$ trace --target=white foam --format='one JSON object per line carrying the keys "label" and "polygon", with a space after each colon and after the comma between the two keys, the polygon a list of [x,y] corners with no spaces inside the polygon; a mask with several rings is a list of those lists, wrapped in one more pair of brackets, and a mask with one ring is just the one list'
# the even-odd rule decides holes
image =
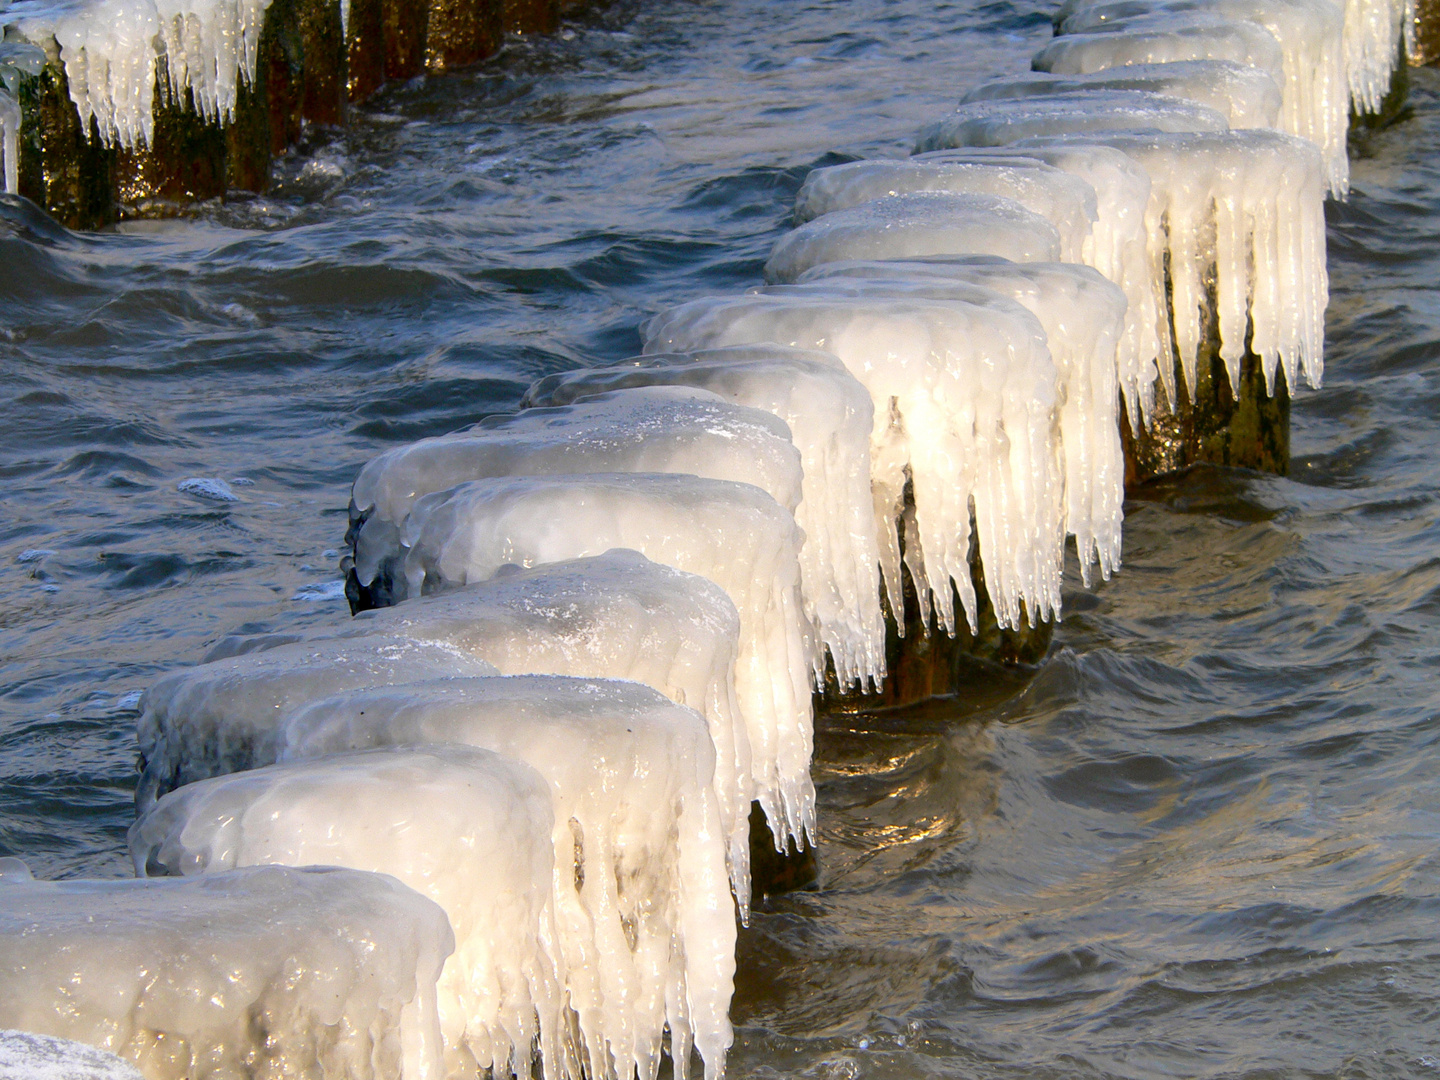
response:
{"label": "white foam", "polygon": [[879,259],[939,254],[992,254],[1018,261],[1052,261],[1060,257],[1061,237],[1055,225],[1014,200],[988,195],[926,191],[890,196],[824,215],[790,232],[777,242],[765,267],[766,281],[792,281],[811,266],[841,258]]}
{"label": "white foam", "polygon": [[187,880],[33,881],[17,858],[0,864],[0,967],[5,973],[5,993],[0,995],[0,1025],[87,1043],[133,1060],[150,1080],[223,1075],[317,1076],[438,1080],[443,1074],[435,986],[454,941],[445,914],[435,903],[385,875],[338,869],[259,867]]}
{"label": "white foam", "polygon": [[390,874],[440,905],[448,916],[456,944],[437,982],[436,997],[448,1075],[471,1075],[478,1069],[528,1077],[533,1063],[532,1043],[538,1040],[547,1080],[565,1074],[558,1057],[562,1024],[560,992],[552,950],[554,939],[552,812],[549,788],[541,776],[524,763],[465,745],[378,749],[262,768],[196,782],[164,796],[129,828],[129,843],[137,874],[202,875],[260,864],[341,866]]}
{"label": "white foam", "polygon": [[803,466],[802,496],[794,517],[806,536],[801,551],[802,582],[807,615],[814,623],[817,638],[829,649],[841,686],[867,682],[876,688],[885,674],[884,623],[879,600],[878,552],[872,522],[869,455],[873,408],[868,391],[831,354],[767,345],[634,358],[613,367],[580,370],[548,376],[529,388],[522,405],[561,406],[584,397],[633,385],[696,385],[737,403],[772,412],[788,423]]}

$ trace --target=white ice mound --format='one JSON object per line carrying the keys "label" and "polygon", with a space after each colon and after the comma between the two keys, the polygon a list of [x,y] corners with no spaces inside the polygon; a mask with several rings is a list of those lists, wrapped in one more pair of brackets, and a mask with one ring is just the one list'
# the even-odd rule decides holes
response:
{"label": "white ice mound", "polygon": [[801,550],[802,585],[807,615],[815,625],[817,638],[829,649],[841,686],[867,681],[876,687],[885,674],[884,623],[879,600],[878,551],[872,522],[869,449],[874,410],[868,391],[829,353],[766,345],[634,358],[612,367],[580,370],[548,376],[530,387],[522,404],[537,406],[565,405],[584,397],[630,386],[691,384],[729,400],[776,414],[788,424],[803,465],[802,497],[794,515],[806,538]]}
{"label": "white ice mound", "polygon": [[1018,264],[986,257],[953,257],[924,260],[869,263],[834,263],[815,268],[800,280],[816,288],[850,291],[852,295],[974,301],[976,289],[995,291],[1023,305],[1037,317],[1047,333],[1050,353],[1060,373],[1060,430],[1064,456],[1066,530],[1075,536],[1083,582],[1088,588],[1094,562],[1106,580],[1120,566],[1124,460],[1119,428],[1117,382],[1117,346],[1123,334],[1126,299],[1122,291],[1090,267],[1057,263]]}
{"label": "white ice mound", "polygon": [[436,999],[448,1075],[473,1075],[477,1068],[501,1075],[530,1076],[537,1040],[547,1078],[562,1076],[558,1052],[562,1027],[560,991],[550,950],[554,941],[552,814],[549,788],[542,777],[522,762],[469,746],[447,745],[379,749],[273,766],[200,781],[166,795],[129,828],[129,843],[137,874],[195,876],[265,864],[340,866],[389,874],[441,905],[454,932],[454,949],[438,979]]}
{"label": "white ice mound", "polygon": [[679,1074],[688,1061],[691,1031],[711,1078],[719,1073],[732,1038],[728,1015],[734,977],[735,911],[726,876],[725,841],[713,792],[714,752],[703,717],[640,683],[544,675],[454,680],[350,692],[316,702],[286,724],[282,757],[296,759],[402,744],[453,743],[478,746],[525,762],[546,778],[553,796],[555,909],[564,993],[578,1016],[591,1076],[655,1076],[663,1030],[668,1025]]}
{"label": "white ice mound", "polygon": [[741,623],[735,606],[722,588],[705,578],[653,562],[634,551],[614,550],[603,555],[512,572],[452,593],[410,600],[395,607],[364,612],[353,621],[371,634],[383,630],[450,647],[492,664],[503,674],[541,673],[638,680],[703,714],[716,751],[716,790],[736,895],[744,911],[749,899],[750,743],[735,695],[735,664]]}
{"label": "white ice mound", "polygon": [[1351,101],[1357,112],[1378,112],[1390,87],[1393,73],[1405,61],[1402,49],[1414,55],[1415,0],[1344,0],[1344,44],[1347,76]]}
{"label": "white ice mound", "polygon": [[816,264],[847,258],[883,259],[938,254],[991,254],[1017,261],[1054,261],[1060,257],[1062,237],[1054,224],[1012,199],[988,195],[925,191],[886,197],[824,215],[793,230],[777,242],[765,267],[766,281],[789,282]]}
{"label": "white ice mound", "polygon": [[1095,191],[1084,180],[1060,170],[1042,166],[1016,166],[1001,162],[929,162],[874,159],[816,169],[808,175],[797,196],[795,216],[799,223],[882,198],[915,192],[945,192],[964,195],[988,195],[1012,200],[1050,222],[1059,231],[1062,261],[1078,261],[1097,215]]}
{"label": "white ice mound", "polygon": [[154,94],[162,60],[168,95],[183,102],[187,90],[193,93],[194,106],[206,120],[225,122],[232,120],[239,86],[254,80],[264,14],[271,0],[79,0],[35,6],[24,12],[11,11],[9,19],[25,39],[43,45],[53,36],[59,48],[72,100],[87,131],[93,116],[103,141],[129,149],[153,143]]}
{"label": "white ice mound", "polygon": [[[1193,387],[1206,316],[1212,305],[1207,277],[1213,268],[1213,304],[1218,316],[1220,350],[1232,387],[1237,387],[1249,330],[1251,350],[1260,357],[1267,385],[1273,388],[1276,365],[1283,365],[1289,387],[1296,387],[1300,369],[1311,386],[1318,386],[1323,376],[1324,311],[1328,302],[1324,208],[1326,177],[1319,149],[1311,142],[1278,132],[1254,130],[1190,135],[1128,133],[1091,137],[1125,152],[1149,173],[1152,183],[1147,225],[1162,358],[1177,350],[1187,384]],[[1176,400],[1172,365],[1161,363],[1160,372],[1172,402]]]}
{"label": "white ice mound", "polygon": [[812,746],[811,679],[818,658],[804,614],[799,577],[800,534],[791,513],[755,486],[685,475],[636,473],[479,480],[419,500],[411,511],[402,538],[410,592],[488,580],[505,564],[539,565],[600,554],[614,547],[633,549],[658,562],[707,577],[725,590],[739,610],[740,632],[735,681],[736,695],[748,729],[755,791],[779,843],[814,834],[814,791],[809,772]]}
{"label": "white ice mound", "polygon": [[587,401],[553,408],[529,409],[453,434],[386,451],[363,467],[352,488],[351,519],[365,518],[356,542],[356,571],[362,585],[370,585],[398,541],[398,528],[418,498],[468,481],[493,477],[604,472],[679,472],[758,485],[791,511],[801,498],[802,465],[787,425],[773,414],[729,401],[698,387],[652,386],[618,390]]}
{"label": "white ice mound", "polygon": [[[1147,172],[1123,153],[1111,147],[1077,142],[1043,148],[976,148],[934,151],[917,157],[916,161],[986,161],[1002,156],[1013,165],[1031,160],[1064,170],[1089,182],[1096,192],[1098,217],[1081,259],[1122,288],[1127,298],[1126,328],[1119,347],[1123,388],[1140,394],[1139,402],[1127,398],[1130,418],[1147,417],[1153,404],[1153,382],[1145,376],[1146,365],[1157,355],[1158,344],[1155,303],[1148,253],[1146,214],[1152,188]],[[1136,383],[1132,386],[1125,372],[1135,371]]]}
{"label": "white ice mound", "polygon": [[436,1080],[443,1075],[435,986],[454,940],[442,908],[389,876],[339,869],[252,868],[190,880],[32,880],[19,859],[0,859],[0,1026],[82,1041],[134,1061],[149,1080],[207,1080],[241,1076],[309,1076],[337,1080]]}
{"label": "white ice mound", "polygon": [[14,1030],[0,1030],[0,1080],[144,1080],[143,1074],[132,1064],[116,1055],[76,1041]]}
{"label": "white ice mound", "polygon": [[968,92],[961,100],[962,105],[982,101],[1039,97],[1090,90],[1115,90],[1142,91],[1190,101],[1222,112],[1231,128],[1275,127],[1283,103],[1281,87],[1265,70],[1222,60],[1196,60],[1167,63],[1131,65],[1082,75],[1056,75],[1040,71],[991,80]]}
{"label": "white ice mound", "polygon": [[907,557],[922,603],[929,590],[946,631],[954,627],[953,580],[972,629],[976,626],[976,601],[969,566],[972,502],[987,585],[1001,626],[1019,625],[1022,605],[1031,623],[1057,613],[1063,542],[1063,487],[1056,420],[1058,373],[1046,347],[1044,329],[1028,310],[995,294],[987,304],[834,296],[783,290],[779,293],[707,298],[681,305],[657,316],[642,328],[648,352],[668,352],[766,341],[833,352],[869,390],[876,409],[871,441],[872,491],[887,595],[901,596],[898,532],[907,478],[913,483],[916,530],[907,529]]}
{"label": "white ice mound", "polygon": [[1347,138],[1349,103],[1343,35],[1344,19],[1340,8],[1329,0],[1105,0],[1079,7],[1061,23],[1065,33],[1121,33],[1153,25],[1158,21],[1179,26],[1180,22],[1209,24],[1216,19],[1253,24],[1269,32],[1282,47],[1283,97],[1280,129],[1318,144],[1325,155],[1330,191],[1338,197],[1348,192]]}
{"label": "white ice mound", "polygon": [[1174,13],[1163,11],[1129,21],[1123,31],[1063,35],[1052,40],[1031,59],[1034,70],[1063,75],[1080,75],[1122,66],[1197,60],[1223,60],[1259,68],[1270,74],[1277,84],[1285,85],[1282,47],[1271,32],[1253,23],[1191,13]]}
{"label": "white ice mound", "polygon": [[339,691],[364,686],[389,685],[441,677],[496,674],[496,669],[483,661],[443,646],[401,637],[355,636],[285,644],[172,672],[150,687],[141,699],[137,735],[145,765],[136,792],[137,809],[144,812],[162,793],[203,778],[274,762],[279,725],[294,709]]}
{"label": "white ice mound", "polygon": [[[1185,132],[1226,130],[1228,126],[1224,113],[1192,101],[1135,90],[1081,90],[1040,97],[984,100],[962,105],[955,112],[922,129],[917,139],[916,152],[970,146],[1006,146],[1031,137],[1136,129]],[[1079,40],[1092,40],[1088,34]]]}

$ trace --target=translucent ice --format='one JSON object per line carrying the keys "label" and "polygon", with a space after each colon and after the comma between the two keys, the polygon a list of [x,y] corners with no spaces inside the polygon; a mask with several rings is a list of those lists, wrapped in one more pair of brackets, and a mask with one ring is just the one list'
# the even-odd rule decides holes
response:
{"label": "translucent ice", "polygon": [[336,1078],[436,1078],[443,1076],[435,985],[454,942],[445,914],[435,903],[385,875],[334,869],[253,868],[188,880],[33,881],[16,858],[0,864],[0,1025],[88,1043],[135,1061],[150,1080],[205,1080],[252,1075]]}
{"label": "translucent ice", "polygon": [[[1289,387],[1297,387],[1297,372],[1302,368],[1311,386],[1318,386],[1323,374],[1324,311],[1328,301],[1324,207],[1326,177],[1319,149],[1311,142],[1274,131],[1251,130],[1213,134],[1118,133],[1087,138],[1122,150],[1151,174],[1152,190],[1147,219],[1153,285],[1162,337],[1159,355],[1169,356],[1172,343],[1180,358],[1187,384],[1193,387],[1205,313],[1211,303],[1207,274],[1213,269],[1213,300],[1218,316],[1220,351],[1232,386],[1236,386],[1249,332],[1251,350],[1261,358],[1267,385],[1272,385],[1277,364],[1283,364]],[[1159,365],[1171,401],[1176,400],[1170,364]],[[1163,315],[1168,290],[1173,319]]]}
{"label": "translucent ice", "polygon": [[767,281],[792,281],[811,266],[841,258],[881,259],[938,254],[992,254],[1018,261],[1052,261],[1060,257],[1061,237],[1055,225],[1014,200],[991,195],[915,192],[878,199],[815,219],[785,235],[776,244],[764,270]]}
{"label": "translucent ice", "polygon": [[633,549],[658,562],[707,577],[727,591],[740,613],[740,633],[735,680],[736,695],[748,729],[755,791],[779,843],[814,834],[814,791],[809,772],[812,732],[810,677],[818,656],[804,614],[799,577],[800,534],[791,513],[755,486],[686,475],[633,473],[480,480],[422,498],[413,507],[402,534],[410,592],[487,580],[506,564],[533,566],[603,553],[614,546]]}
{"label": "translucent ice", "polygon": [[1161,12],[1131,21],[1124,32],[1069,34],[1055,38],[1032,58],[1034,70],[1066,75],[1086,74],[1119,66],[1195,60],[1226,60],[1263,69],[1280,85],[1285,85],[1282,47],[1271,32],[1253,23],[1186,13]]}
{"label": "translucent ice", "polygon": [[1378,112],[1390,86],[1392,74],[1403,63],[1402,46],[1414,55],[1415,0],[1344,0],[1344,45],[1351,101],[1358,112]]}
{"label": "translucent ice", "polygon": [[4,192],[14,194],[18,192],[19,136],[22,117],[18,102],[4,89],[0,87],[0,167],[4,168],[0,175]]}
{"label": "translucent ice", "polygon": [[800,279],[816,289],[849,290],[854,294],[978,302],[977,290],[993,290],[1027,307],[1044,326],[1060,378],[1060,428],[1065,468],[1065,526],[1076,540],[1084,584],[1089,585],[1092,561],[1107,580],[1120,563],[1124,462],[1119,430],[1116,349],[1124,328],[1125,294],[1090,267],[1056,263],[1016,264],[993,258],[954,257],[911,261],[824,264]]}
{"label": "translucent ice", "polygon": [[274,648],[221,659],[170,673],[151,686],[141,699],[137,732],[144,769],[136,791],[137,808],[143,812],[164,792],[199,779],[275,761],[275,736],[281,722],[293,709],[338,691],[361,686],[388,685],[446,676],[495,674],[495,667],[443,646],[400,637],[353,636],[282,644]]}
{"label": "translucent ice", "polygon": [[387,745],[453,743],[477,746],[524,761],[546,778],[554,801],[554,887],[564,992],[578,1016],[593,1075],[654,1077],[664,1026],[671,1030],[673,1055],[683,1071],[691,1032],[713,1078],[732,1039],[727,1012],[734,984],[735,912],[726,877],[725,842],[713,791],[714,753],[703,717],[649,687],[633,682],[532,675],[456,680],[348,692],[313,704],[287,722],[281,756],[292,760]]}
{"label": "translucent ice", "polygon": [[991,80],[973,89],[961,98],[961,104],[1000,99],[1042,97],[1087,90],[1118,90],[1143,91],[1195,102],[1224,114],[1231,128],[1275,127],[1282,105],[1282,89],[1268,73],[1255,67],[1219,60],[1195,60],[1166,63],[1132,65],[1079,75],[1056,75],[1038,71]]}
{"label": "translucent ice", "polygon": [[847,686],[860,679],[876,685],[885,673],[884,624],[879,601],[878,552],[873,528],[869,479],[869,442],[874,410],[868,392],[833,355],[821,352],[765,345],[633,358],[613,367],[579,370],[545,377],[530,388],[522,404],[540,406],[564,405],[583,397],[629,386],[658,385],[696,385],[732,401],[776,414],[788,424],[803,465],[802,497],[794,515],[806,538],[801,550],[802,582],[807,615],[816,627],[816,636],[830,651],[840,683]]}
{"label": "translucent ice", "polygon": [[1059,232],[1063,261],[1078,261],[1096,216],[1096,193],[1090,185],[1076,176],[1037,163],[1017,166],[1003,161],[951,162],[877,159],[852,162],[814,170],[807,177],[796,198],[795,218],[800,223],[881,198],[914,192],[937,191],[968,195],[988,195],[1012,200],[1049,221]]}
{"label": "translucent ice", "polygon": [[542,777],[523,762],[469,746],[445,745],[377,749],[261,768],[200,781],[167,794],[130,827],[129,844],[137,875],[203,875],[255,865],[338,866],[390,874],[441,905],[454,932],[454,949],[438,979],[436,999],[448,1075],[473,1075],[477,1069],[529,1077],[537,1038],[547,1078],[560,1077],[561,995],[551,951],[555,939],[553,821],[549,788]]}
{"label": "translucent ice", "polygon": [[876,407],[871,446],[872,485],[885,584],[890,597],[900,596],[900,558],[897,530],[907,478],[912,482],[917,532],[906,534],[911,566],[923,604],[929,589],[946,630],[955,625],[950,581],[954,581],[972,629],[976,624],[975,596],[969,567],[972,502],[987,585],[1001,626],[1018,626],[1022,605],[1031,622],[1057,612],[1063,540],[1063,494],[1056,420],[1058,374],[1047,349],[1043,327],[1027,309],[997,295],[986,304],[828,296],[801,292],[706,298],[661,313],[642,328],[648,352],[673,351],[769,341],[833,352],[868,387]]}
{"label": "translucent ice", "polygon": [[[963,105],[953,113],[921,130],[916,151],[972,146],[1006,146],[1031,137],[1117,130],[1215,131],[1228,129],[1224,113],[1192,101],[1135,90],[1081,90],[1040,97],[984,100]],[[1110,35],[1085,35],[1072,40],[1104,39]]]}

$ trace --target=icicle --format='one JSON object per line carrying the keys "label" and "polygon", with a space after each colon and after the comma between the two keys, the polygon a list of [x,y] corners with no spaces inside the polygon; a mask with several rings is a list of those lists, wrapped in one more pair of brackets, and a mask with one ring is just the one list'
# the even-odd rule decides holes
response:
{"label": "icicle", "polygon": [[1063,75],[1087,74],[1124,65],[1163,63],[1194,60],[1226,60],[1263,69],[1280,85],[1284,85],[1284,65],[1281,46],[1272,33],[1255,24],[1199,14],[1162,11],[1130,20],[1123,32],[1068,34],[1055,38],[1032,58],[1033,69]]}
{"label": "icicle", "polygon": [[1344,0],[1344,47],[1350,99],[1356,112],[1377,113],[1389,91],[1393,73],[1405,60],[1405,54],[1414,55],[1415,0]]}
{"label": "icicle", "polygon": [[881,198],[916,192],[947,192],[952,194],[992,196],[1012,200],[1053,224],[1059,233],[1062,261],[1078,261],[1096,216],[1096,193],[1087,182],[1060,170],[1028,163],[1016,166],[1002,161],[958,163],[905,160],[864,160],[813,170],[807,177],[796,198],[795,220],[800,223]]}
{"label": "icicle", "polygon": [[989,195],[917,192],[878,199],[815,219],[785,235],[777,242],[765,267],[766,281],[791,281],[812,266],[839,258],[877,259],[935,254],[973,253],[997,255],[1017,261],[1053,261],[1059,257],[1061,240],[1057,227],[1013,200]]}
{"label": "icicle", "polygon": [[1106,580],[1120,564],[1124,461],[1119,429],[1117,382],[1117,345],[1123,332],[1126,303],[1124,292],[1089,267],[1052,263],[1016,264],[993,258],[953,257],[874,263],[834,263],[815,268],[800,279],[804,286],[862,295],[977,302],[976,292],[994,291],[1025,306],[1044,326],[1051,355],[1061,375],[1059,421],[1064,460],[1065,529],[1075,536],[1083,583],[1090,586],[1092,561]]}
{"label": "icicle", "polygon": [[1129,65],[1086,74],[1063,76],[1040,72],[1005,77],[981,84],[961,98],[961,105],[990,100],[1043,97],[1088,90],[1117,90],[1142,91],[1190,101],[1224,113],[1231,128],[1275,127],[1282,107],[1282,88],[1268,73],[1258,68],[1221,60],[1194,60],[1165,63]]}
{"label": "icicle", "polygon": [[872,522],[869,451],[874,409],[868,392],[833,355],[826,353],[767,345],[635,358],[609,368],[590,368],[548,376],[530,387],[521,405],[556,406],[625,387],[652,385],[696,385],[732,401],[776,414],[788,424],[803,464],[802,497],[794,516],[806,537],[800,553],[806,616],[813,622],[817,638],[829,649],[840,685],[848,687],[858,681],[877,689],[886,672],[883,619],[879,599],[878,554]]}
{"label": "icicle", "polygon": [[687,475],[634,473],[479,480],[422,498],[414,506],[401,533],[411,594],[491,579],[506,563],[530,566],[597,555],[615,547],[631,548],[658,562],[707,577],[727,591],[740,613],[740,633],[735,682],[736,693],[749,735],[754,789],[778,844],[815,835],[815,795],[809,772],[812,737],[811,673],[815,649],[804,614],[799,577],[800,534],[791,514],[756,486]]}
{"label": "icicle", "polygon": [[[754,294],[697,300],[660,314],[642,328],[647,351],[656,352],[767,342],[832,351],[869,390],[876,407],[871,447],[872,485],[885,584],[890,597],[900,596],[898,522],[907,478],[912,481],[923,567],[915,579],[923,602],[926,591],[933,593],[942,626],[953,632],[952,579],[973,630],[977,622],[969,564],[972,503],[987,584],[1000,626],[1018,626],[1023,606],[1031,625],[1058,612],[1063,549],[1063,494],[1056,423],[1058,373],[1045,346],[1044,329],[1024,307],[999,297],[986,305],[909,300]],[[852,257],[868,257],[864,243]]]}
{"label": "icicle", "polygon": [[18,101],[0,88],[0,162],[3,162],[3,190],[10,194],[18,193],[19,134],[22,119]]}
{"label": "icicle", "polygon": [[450,680],[350,692],[316,702],[291,718],[281,734],[283,760],[302,760],[384,746],[453,743],[475,746],[523,761],[547,779],[553,803],[554,893],[563,994],[577,1015],[589,1076],[655,1076],[664,1027],[671,1031],[672,1055],[682,1073],[692,1035],[712,1079],[720,1070],[733,1036],[728,1018],[735,963],[735,911],[726,876],[724,834],[713,791],[714,751],[702,716],[635,682],[532,675]]}

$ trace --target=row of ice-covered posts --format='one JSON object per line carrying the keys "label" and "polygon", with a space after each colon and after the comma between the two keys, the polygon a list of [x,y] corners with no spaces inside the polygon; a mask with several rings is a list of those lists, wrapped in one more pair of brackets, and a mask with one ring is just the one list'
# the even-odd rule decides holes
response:
{"label": "row of ice-covered posts", "polygon": [[1347,192],[1347,114],[1375,108],[1402,53],[1399,5],[1321,0],[1067,0],[1031,74],[986,83],[921,135],[915,156],[816,169],[798,194],[795,228],[775,246],[762,288],[680,304],[644,325],[645,356],[538,381],[518,414],[384,453],[364,467],[352,489],[350,594],[361,615],[325,635],[225,639],[204,663],[166,676],[144,695],[138,733],[145,764],[130,841],[138,881],[34,883],[18,860],[0,861],[0,1025],[64,1035],[124,1053],[152,1077],[209,1076],[237,1065],[269,1074],[460,1076],[485,1068],[527,1076],[536,1054],[546,1077],[655,1077],[664,1047],[683,1075],[694,1045],[710,1078],[724,1071],[738,916],[748,914],[748,809],[758,799],[778,844],[815,837],[811,692],[827,674],[856,691],[885,678],[883,595],[900,597],[902,565],[941,628],[976,619],[973,550],[1001,625],[1056,618],[1066,535],[1073,535],[1085,580],[1119,567],[1123,483],[1120,423],[1143,425],[1194,371],[1211,320],[1232,381],[1248,349],[1270,379],[1320,379],[1326,292],[1323,198]]}

